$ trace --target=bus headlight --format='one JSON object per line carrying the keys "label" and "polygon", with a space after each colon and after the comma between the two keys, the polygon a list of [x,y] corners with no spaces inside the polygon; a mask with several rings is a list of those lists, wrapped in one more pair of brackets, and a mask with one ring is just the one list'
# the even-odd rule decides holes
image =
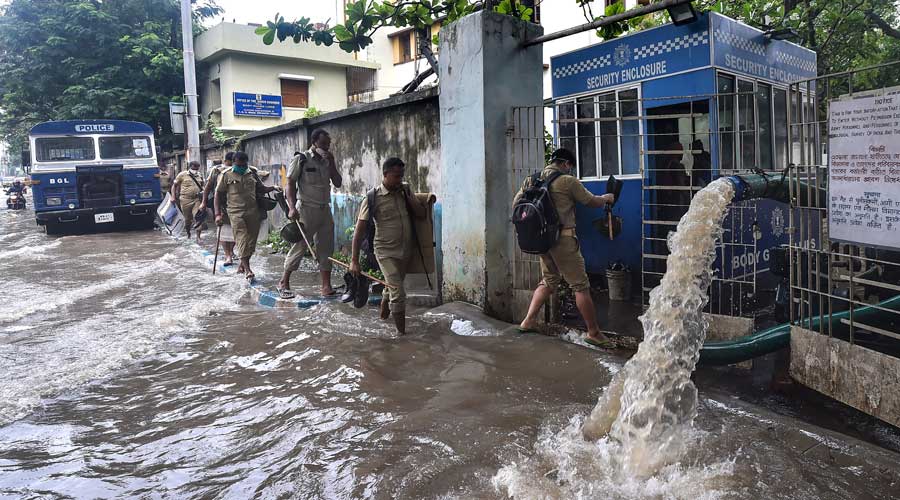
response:
{"label": "bus headlight", "polygon": [[47,206],[57,206],[62,205],[62,198],[60,197],[49,197],[45,199],[45,202]]}
{"label": "bus headlight", "polygon": [[153,197],[153,192],[151,191],[140,191],[139,195],[141,199],[148,199]]}

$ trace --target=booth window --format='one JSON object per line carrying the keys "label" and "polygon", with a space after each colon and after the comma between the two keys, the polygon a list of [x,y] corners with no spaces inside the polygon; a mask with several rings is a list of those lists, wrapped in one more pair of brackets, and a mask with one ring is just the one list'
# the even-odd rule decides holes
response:
{"label": "booth window", "polygon": [[757,97],[756,101],[757,107],[759,154],[758,163],[760,167],[766,170],[774,170],[772,149],[773,143],[771,86],[767,84],[758,83],[756,93]]}
{"label": "booth window", "polygon": [[599,118],[598,125],[600,145],[602,176],[615,175],[620,175],[619,141],[617,113],[616,93],[607,93],[599,95]]}
{"label": "booth window", "polygon": [[756,136],[754,96],[754,85],[752,81],[742,80],[738,80],[738,112],[741,168],[746,169],[752,168],[756,166]]}
{"label": "booth window", "polygon": [[639,174],[641,162],[640,151],[641,140],[640,129],[638,88],[631,88],[577,99],[577,100],[557,104],[558,129],[557,127],[559,146],[575,152],[578,160],[578,177],[584,179],[594,179],[611,175],[630,175]]}
{"label": "booth window", "polygon": [[787,134],[787,102],[786,91],[783,89],[773,88],[773,95],[774,119],[774,131],[775,169],[783,169],[786,165],[787,143],[788,139]]}
{"label": "booth window", "polygon": [[623,175],[640,174],[640,144],[641,140],[640,133],[639,106],[637,89],[629,89],[618,92],[621,121],[621,172]]}
{"label": "booth window", "polygon": [[575,116],[575,108],[574,103],[569,102],[560,104],[557,109],[559,123],[558,126],[558,137],[559,147],[575,152],[576,150],[576,128],[574,120]]}
{"label": "booth window", "polygon": [[281,93],[284,107],[305,108],[309,108],[309,100],[308,95],[309,85],[309,81],[286,79],[281,79]]}
{"label": "booth window", "polygon": [[720,143],[720,166],[721,170],[727,171],[735,169],[735,97],[735,78],[724,75],[718,75],[718,124]]}
{"label": "booth window", "polygon": [[577,117],[579,120],[576,127],[578,134],[578,170],[581,178],[597,177],[597,140],[594,97],[581,98],[577,102]]}

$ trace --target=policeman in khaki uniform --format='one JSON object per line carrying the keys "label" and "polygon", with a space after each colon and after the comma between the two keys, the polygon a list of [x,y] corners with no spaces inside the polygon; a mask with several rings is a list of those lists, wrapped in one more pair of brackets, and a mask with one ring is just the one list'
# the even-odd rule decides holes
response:
{"label": "policeman in khaki uniform", "polygon": [[[190,237],[194,216],[200,211],[201,201],[202,186],[204,182],[202,175],[199,171],[200,163],[196,161],[191,161],[188,169],[180,173],[176,176],[172,185],[172,199],[177,200],[180,209],[185,220],[185,227],[188,238]],[[198,229],[198,239],[200,232]]]}
{"label": "policeman in khaki uniform", "polygon": [[[577,307],[586,324],[588,331],[584,341],[599,347],[613,347],[612,342],[599,330],[593,301],[589,291],[589,283],[584,261],[576,236],[575,227],[576,223],[575,212],[576,203],[599,209],[614,201],[614,196],[610,194],[596,196],[589,192],[578,179],[570,174],[576,163],[575,155],[567,149],[557,149],[551,157],[551,164],[544,169],[540,179],[546,179],[556,172],[563,173],[549,186],[551,197],[560,219],[561,229],[559,241],[548,253],[540,256],[542,276],[542,281],[535,290],[526,316],[519,326],[519,331],[523,333],[536,331],[537,317],[542,306],[558,288],[564,278],[575,294]],[[529,176],[515,197],[513,206],[522,195],[524,190],[531,181]]]}
{"label": "policeman in khaki uniform", "polygon": [[231,223],[236,244],[236,252],[240,262],[237,272],[245,275],[248,280],[252,280],[255,276],[250,266],[250,259],[255,252],[262,219],[257,203],[257,196],[277,189],[272,186],[263,186],[255,174],[248,165],[248,155],[243,152],[236,152],[234,156],[234,164],[231,169],[220,174],[216,190],[217,195],[214,200],[216,219],[216,224],[220,226],[224,224],[223,204],[220,198],[225,197],[228,217]]}
{"label": "policeman in khaki uniform", "polygon": [[381,318],[386,319],[393,313],[396,329],[401,335],[405,333],[405,316],[406,294],[404,283],[406,276],[414,266],[416,260],[422,258],[417,252],[417,247],[422,243],[414,240],[412,216],[422,219],[427,217],[428,207],[412,193],[408,184],[403,183],[406,165],[398,158],[389,158],[383,164],[383,183],[375,189],[375,207],[369,207],[368,196],[363,202],[360,209],[352,243],[351,272],[358,277],[360,273],[359,258],[361,244],[367,233],[366,229],[370,219],[374,217],[375,225],[374,252],[386,282],[385,298],[390,300],[382,300]]}
{"label": "policeman in khaki uniform", "polygon": [[[288,181],[285,194],[289,207],[288,217],[292,220],[299,220],[310,243],[314,245],[321,278],[321,292],[324,297],[334,295],[331,280],[332,264],[329,259],[334,251],[334,223],[331,211],[331,185],[337,188],[342,187],[342,177],[336,166],[334,156],[330,151],[331,139],[328,133],[322,129],[315,129],[310,137],[312,145],[308,151],[294,156],[289,169]],[[302,239],[291,247],[285,259],[283,274],[277,288],[282,298],[294,297],[289,287],[291,274],[298,269],[302,257],[306,250],[306,242]],[[299,199],[299,212],[297,208]]]}
{"label": "policeman in khaki uniform", "polygon": [[[219,176],[233,167],[234,152],[227,152],[224,158],[224,163],[215,166],[209,175],[206,185],[205,184],[201,204],[201,210],[206,210],[209,196],[217,187]],[[219,237],[225,256],[224,266],[229,266],[233,265],[235,241],[232,228],[225,209],[223,212],[223,222]]]}

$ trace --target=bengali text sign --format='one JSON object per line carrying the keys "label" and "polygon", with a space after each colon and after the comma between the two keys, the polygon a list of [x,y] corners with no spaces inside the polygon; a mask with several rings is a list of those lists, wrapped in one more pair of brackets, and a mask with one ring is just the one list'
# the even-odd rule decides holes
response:
{"label": "bengali text sign", "polygon": [[834,101],[830,103],[829,126],[829,233],[831,239],[873,246],[900,248],[900,94]]}

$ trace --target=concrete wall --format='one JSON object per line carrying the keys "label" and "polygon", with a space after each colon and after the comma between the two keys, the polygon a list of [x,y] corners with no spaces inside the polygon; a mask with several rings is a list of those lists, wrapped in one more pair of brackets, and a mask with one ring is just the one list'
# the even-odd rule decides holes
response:
{"label": "concrete wall", "polygon": [[440,61],[441,83],[441,162],[454,172],[443,177],[443,210],[454,215],[443,220],[443,296],[445,301],[460,300],[482,306],[488,314],[511,322],[514,313],[510,262],[513,251],[509,220],[514,185],[506,135],[509,110],[515,106],[536,106],[541,104],[541,46],[521,49],[520,43],[543,33],[539,26],[491,12],[477,12],[446,27],[441,32]]}
{"label": "concrete wall", "polygon": [[[441,223],[441,176],[438,92],[435,88],[380,101],[323,115],[314,119],[305,119],[249,134],[243,140],[241,146],[249,155],[251,164],[276,173],[280,166],[288,164],[295,151],[308,149],[308,137],[317,128],[324,128],[332,136],[332,150],[344,180],[343,186],[333,191],[332,199],[337,247],[350,246],[346,229],[354,225],[360,204],[366,192],[381,181],[381,164],[387,157],[398,156],[407,164],[407,181],[419,192],[435,192],[439,198],[435,213],[436,232],[439,240]],[[276,221],[280,220],[280,213],[273,216]],[[438,251],[438,264],[442,257]]]}
{"label": "concrete wall", "polygon": [[900,426],[900,359],[795,326],[791,331],[791,376],[799,382],[819,392],[896,426]]}

